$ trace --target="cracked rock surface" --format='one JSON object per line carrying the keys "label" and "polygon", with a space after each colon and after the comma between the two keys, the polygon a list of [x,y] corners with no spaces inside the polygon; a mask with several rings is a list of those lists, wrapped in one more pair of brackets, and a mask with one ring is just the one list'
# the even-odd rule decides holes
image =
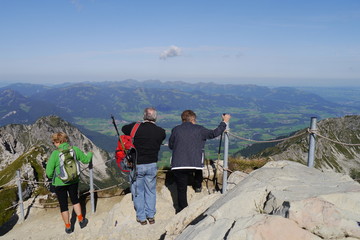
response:
{"label": "cracked rock surface", "polygon": [[312,239],[360,239],[360,228],[357,223],[360,218],[360,184],[354,181],[348,176],[331,172],[323,172],[291,161],[270,162],[262,168],[253,172],[228,192],[222,196],[203,213],[203,220],[195,224],[187,226],[181,234],[177,236],[176,240],[195,239],[272,239],[280,240],[297,239],[301,240]]}

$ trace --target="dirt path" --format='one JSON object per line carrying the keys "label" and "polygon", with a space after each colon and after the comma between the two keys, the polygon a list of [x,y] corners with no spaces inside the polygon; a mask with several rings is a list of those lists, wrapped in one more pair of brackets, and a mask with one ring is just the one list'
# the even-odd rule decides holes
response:
{"label": "dirt path", "polygon": [[[28,216],[23,223],[17,223],[11,231],[0,237],[0,239],[19,240],[59,239],[77,239],[73,238],[87,228],[80,229],[77,222],[75,223],[74,234],[67,235],[64,230],[64,225],[60,215],[59,208],[45,208],[47,209],[32,207]],[[91,212],[91,204],[89,200],[86,204],[87,219],[89,219],[89,223],[87,227],[92,227],[95,223],[102,222],[104,218],[108,215],[108,213],[115,204],[120,202],[123,196],[113,196],[115,197],[100,198],[99,197],[95,214]],[[71,205],[68,209],[72,210]]]}

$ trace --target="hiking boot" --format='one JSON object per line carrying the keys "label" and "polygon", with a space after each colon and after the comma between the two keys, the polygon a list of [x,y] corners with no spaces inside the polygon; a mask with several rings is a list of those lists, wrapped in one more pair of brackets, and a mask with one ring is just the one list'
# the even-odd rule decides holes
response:
{"label": "hiking boot", "polygon": [[138,219],[135,220],[140,223],[142,225],[146,225],[147,223],[147,221],[146,220],[142,221]]}
{"label": "hiking boot", "polygon": [[155,219],[153,218],[147,218],[147,219],[149,223],[150,224],[154,224],[155,223]]}
{"label": "hiking boot", "polygon": [[71,234],[73,232],[71,228],[72,227],[68,228],[65,228],[65,231],[67,234]]}
{"label": "hiking boot", "polygon": [[80,227],[81,229],[87,226],[88,222],[88,219],[87,218],[83,218],[83,220],[79,222]]}

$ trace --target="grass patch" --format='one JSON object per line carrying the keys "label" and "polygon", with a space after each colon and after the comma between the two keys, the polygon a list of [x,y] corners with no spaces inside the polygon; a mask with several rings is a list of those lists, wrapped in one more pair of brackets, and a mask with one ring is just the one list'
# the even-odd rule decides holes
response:
{"label": "grass patch", "polygon": [[355,180],[355,181],[360,182],[360,171],[356,169],[351,169],[350,172],[350,177]]}
{"label": "grass patch", "polygon": [[237,157],[239,158],[229,158],[229,169],[232,171],[240,171],[248,173],[259,168],[260,168],[266,164],[269,160],[263,159],[247,159],[241,158]]}
{"label": "grass patch", "polygon": [[17,198],[17,188],[15,187],[12,188],[4,189],[0,191],[0,226],[7,222],[15,212],[16,210],[16,206],[15,208],[11,208],[13,202],[16,202]]}

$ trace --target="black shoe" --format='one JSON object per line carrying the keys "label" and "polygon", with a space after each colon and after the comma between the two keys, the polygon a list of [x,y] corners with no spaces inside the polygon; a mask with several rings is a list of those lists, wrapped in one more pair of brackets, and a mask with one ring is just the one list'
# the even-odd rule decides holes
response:
{"label": "black shoe", "polygon": [[202,188],[195,188],[195,193],[199,193],[202,192]]}
{"label": "black shoe", "polygon": [[68,234],[71,234],[73,232],[71,227],[69,228],[65,228],[65,232]]}
{"label": "black shoe", "polygon": [[83,218],[83,220],[79,222],[80,227],[81,229],[87,226],[88,222],[88,219],[87,218]]}
{"label": "black shoe", "polygon": [[147,225],[147,221],[146,220],[142,221],[138,219],[135,220],[140,223],[142,225]]}
{"label": "black shoe", "polygon": [[150,224],[154,224],[155,222],[155,218],[147,218],[147,219],[149,223]]}

